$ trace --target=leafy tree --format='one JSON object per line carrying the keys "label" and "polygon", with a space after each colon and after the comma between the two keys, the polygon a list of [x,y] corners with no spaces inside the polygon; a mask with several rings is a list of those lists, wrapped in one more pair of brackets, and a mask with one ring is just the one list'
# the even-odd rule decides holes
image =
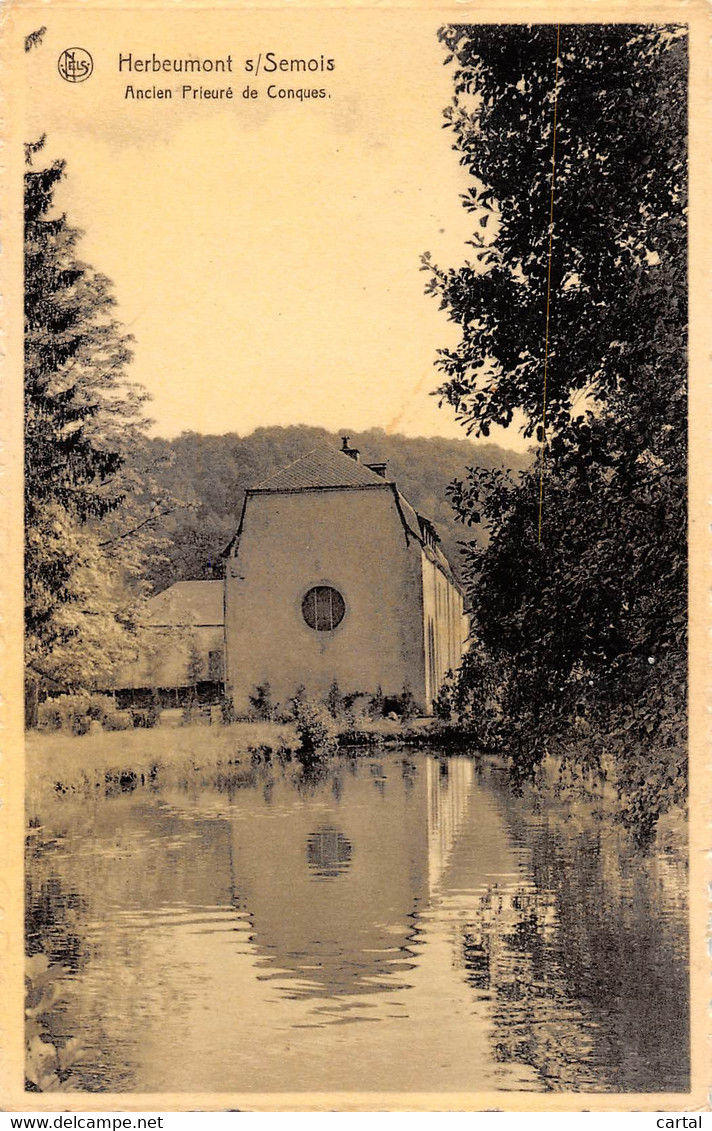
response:
{"label": "leafy tree", "polygon": [[29,686],[36,691],[40,683],[71,688],[101,683],[117,663],[130,659],[140,607],[141,587],[138,582],[147,554],[157,548],[151,541],[155,509],[155,486],[145,472],[137,484],[136,469],[146,452],[144,391],[127,379],[131,343],[113,314],[114,301],[108,279],[80,260],[77,247],[81,235],[54,206],[55,191],[65,172],[61,160],[39,168],[34,163],[45,141],[26,146],[25,203],[25,556],[26,648]]}
{"label": "leafy tree", "polygon": [[[455,96],[444,114],[461,161],[473,178],[463,202],[476,224],[470,261],[444,270],[425,258],[430,290],[461,329],[460,343],[439,353],[443,398],[452,403],[468,432],[486,437],[492,424],[517,425],[540,444],[540,464],[516,480],[501,470],[473,469],[452,488],[452,502],[466,524],[485,523],[490,543],[470,544],[465,568],[479,658],[465,668],[463,693],[474,714],[487,712],[519,769],[528,770],[553,746],[595,766],[612,758],[627,817],[648,824],[685,790],[684,717],[686,594],[686,190],[686,40],[680,28],[648,25],[562,26],[550,26],[448,26],[439,33],[454,69]],[[479,692],[473,681],[483,654],[501,678],[493,717],[490,687]]]}

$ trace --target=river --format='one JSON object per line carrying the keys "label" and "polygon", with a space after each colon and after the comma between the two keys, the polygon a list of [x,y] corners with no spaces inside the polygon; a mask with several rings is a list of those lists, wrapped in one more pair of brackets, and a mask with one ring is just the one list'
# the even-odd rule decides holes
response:
{"label": "river", "polygon": [[419,753],[340,755],[319,775],[300,778],[294,765],[252,768],[223,788],[144,788],[107,798],[57,797],[29,839],[27,879],[28,948],[62,967],[62,1000],[51,1017],[52,1036],[77,1038],[81,1049],[69,1086],[86,1091],[182,1092],[258,1092],[687,1091],[689,1083],[686,844],[684,822],[664,821],[654,844],[644,849],[602,809],[527,787],[516,797],[502,771],[468,758]]}

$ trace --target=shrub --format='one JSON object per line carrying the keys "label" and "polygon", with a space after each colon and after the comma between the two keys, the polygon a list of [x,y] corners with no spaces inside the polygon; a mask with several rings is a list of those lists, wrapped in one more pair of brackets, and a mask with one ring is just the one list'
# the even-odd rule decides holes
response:
{"label": "shrub", "polygon": [[107,715],[115,711],[114,700],[109,696],[87,692],[78,692],[47,699],[38,706],[38,728],[47,731],[64,730],[75,735],[82,735],[90,732],[92,722],[103,722]]}
{"label": "shrub", "polygon": [[335,678],[329,688],[326,699],[326,706],[332,718],[337,719],[340,717],[343,711],[344,702],[338,682]]}
{"label": "shrub", "polygon": [[507,668],[503,660],[494,658],[478,641],[472,640],[463,660],[455,681],[453,699],[453,708],[460,725],[483,750],[501,750],[506,744],[504,721],[505,705],[511,692]]}
{"label": "shrub", "polygon": [[356,693],[348,696],[344,696],[343,703],[343,719],[347,726],[352,731],[367,722],[372,720],[370,708],[370,697],[362,693]]}
{"label": "shrub", "polygon": [[119,731],[131,729],[133,724],[130,712],[116,710],[107,712],[103,720],[103,726],[106,731]]}
{"label": "shrub", "polygon": [[81,736],[88,733],[91,729],[92,720],[86,715],[77,713],[71,716],[69,720],[69,728],[72,734],[76,736]]}
{"label": "shrub", "polygon": [[313,765],[323,760],[337,748],[337,732],[334,720],[325,706],[302,696],[293,700],[294,708],[294,721],[300,745],[296,754],[303,765]]}
{"label": "shrub", "polygon": [[403,722],[411,721],[418,713],[418,707],[416,703],[415,698],[409,685],[406,683],[401,694],[398,698],[398,711]]}
{"label": "shrub", "polygon": [[298,705],[306,699],[306,687],[301,683],[297,688],[293,696],[289,701],[291,712],[291,718],[295,717],[296,710],[298,709]]}
{"label": "shrub", "polygon": [[455,711],[455,699],[457,691],[457,681],[451,669],[447,673],[438,693],[433,700],[433,712],[436,717],[446,722],[450,721]]}
{"label": "shrub", "polygon": [[249,700],[251,707],[251,713],[255,715],[259,720],[267,721],[271,720],[275,712],[275,708],[272,702],[271,682],[267,681],[255,687],[253,694],[249,695]]}
{"label": "shrub", "polygon": [[133,728],[141,728],[150,729],[156,726],[161,714],[161,709],[159,703],[153,703],[145,707],[137,707],[131,708],[130,713],[131,720]]}
{"label": "shrub", "polygon": [[61,730],[63,721],[61,712],[58,706],[52,700],[48,700],[38,705],[38,729],[45,731],[52,732]]}
{"label": "shrub", "polygon": [[231,696],[225,693],[222,697],[220,703],[221,720],[224,725],[232,725],[236,720],[236,716],[234,702]]}

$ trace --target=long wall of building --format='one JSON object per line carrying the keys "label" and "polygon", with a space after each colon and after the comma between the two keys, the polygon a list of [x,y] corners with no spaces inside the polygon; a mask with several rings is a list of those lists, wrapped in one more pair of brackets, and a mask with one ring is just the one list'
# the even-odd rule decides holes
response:
{"label": "long wall of building", "polygon": [[425,688],[424,699],[426,711],[431,711],[433,699],[437,694],[448,672],[454,672],[459,668],[466,645],[469,626],[461,593],[440,567],[435,554],[425,546],[421,552],[422,570],[422,600],[425,648]]}

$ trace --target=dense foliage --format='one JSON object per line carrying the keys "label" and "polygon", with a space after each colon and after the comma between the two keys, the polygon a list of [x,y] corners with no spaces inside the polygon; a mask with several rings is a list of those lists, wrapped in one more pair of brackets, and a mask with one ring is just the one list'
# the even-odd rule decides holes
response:
{"label": "dense foliage", "polygon": [[28,145],[25,181],[25,525],[25,615],[28,686],[35,698],[38,687],[69,688],[88,685],[125,657],[131,647],[140,596],[139,579],[147,552],[157,552],[149,532],[156,507],[145,445],[144,393],[127,379],[131,342],[113,315],[114,301],[108,280],[78,258],[77,245],[81,235],[54,206],[55,191],[65,172],[61,161],[37,168],[34,162],[44,142]]}
{"label": "dense foliage", "polygon": [[[444,381],[440,391],[472,434],[486,437],[492,424],[523,424],[524,433],[542,443],[543,526],[539,540],[540,468],[533,468],[516,483],[500,472],[476,469],[452,488],[453,503],[465,523],[486,523],[489,544],[472,543],[465,572],[473,613],[473,647],[461,678],[461,703],[489,740],[504,743],[518,771],[528,771],[552,748],[582,764],[611,766],[628,820],[651,826],[660,812],[685,794],[686,566],[686,40],[680,29],[660,26],[562,25],[557,67],[557,28],[553,26],[448,26],[441,31],[456,91],[445,118],[472,183],[463,200],[475,223],[470,262],[445,270],[425,259],[430,289],[462,330],[459,345],[438,355]],[[542,427],[549,271],[551,281],[545,431]],[[555,97],[557,114],[553,225],[550,221]]]}

